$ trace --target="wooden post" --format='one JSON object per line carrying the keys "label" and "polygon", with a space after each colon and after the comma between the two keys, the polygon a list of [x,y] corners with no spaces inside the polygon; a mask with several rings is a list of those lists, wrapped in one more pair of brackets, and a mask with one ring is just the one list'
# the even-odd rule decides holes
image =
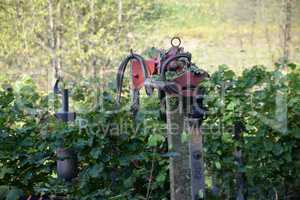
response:
{"label": "wooden post", "polygon": [[170,157],[170,180],[171,200],[191,200],[190,183],[190,177],[189,154],[189,147],[187,142],[182,142],[182,134],[184,130],[184,115],[182,98],[178,97],[172,97],[167,95],[166,100],[166,108],[167,126],[168,142],[169,152],[175,152],[174,156]]}
{"label": "wooden post", "polygon": [[205,193],[205,182],[204,171],[203,150],[203,144],[202,133],[200,129],[200,123],[198,118],[185,118],[185,124],[186,130],[190,137],[189,144],[189,154],[190,160],[189,160],[191,172],[191,196],[192,196],[191,200],[197,200],[204,199]]}

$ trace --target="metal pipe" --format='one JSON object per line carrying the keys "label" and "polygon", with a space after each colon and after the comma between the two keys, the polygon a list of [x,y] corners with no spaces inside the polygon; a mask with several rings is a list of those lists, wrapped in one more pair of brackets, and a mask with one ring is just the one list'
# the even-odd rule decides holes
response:
{"label": "metal pipe", "polygon": [[62,111],[65,112],[69,112],[69,94],[68,89],[64,89],[63,91],[62,100]]}

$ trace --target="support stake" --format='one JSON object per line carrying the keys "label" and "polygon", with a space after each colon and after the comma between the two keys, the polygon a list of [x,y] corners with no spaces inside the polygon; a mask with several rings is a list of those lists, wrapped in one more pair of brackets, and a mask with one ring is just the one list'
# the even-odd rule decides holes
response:
{"label": "support stake", "polygon": [[200,125],[199,120],[198,118],[185,118],[185,124],[186,130],[190,137],[189,144],[189,152],[190,160],[189,160],[191,171],[191,190],[192,196],[191,200],[200,200],[204,199],[205,193],[205,182],[204,171],[203,150],[203,142],[202,133],[200,129]]}
{"label": "support stake", "polygon": [[[172,97],[167,95],[166,100],[166,104],[167,128],[168,140],[169,152],[173,152],[176,154],[170,158],[170,180],[171,200],[191,200],[190,183],[190,178],[189,155],[189,150],[188,143],[181,140],[182,136],[184,124],[184,118],[182,98],[178,97]],[[177,104],[178,105],[174,106],[174,98],[177,98]]]}

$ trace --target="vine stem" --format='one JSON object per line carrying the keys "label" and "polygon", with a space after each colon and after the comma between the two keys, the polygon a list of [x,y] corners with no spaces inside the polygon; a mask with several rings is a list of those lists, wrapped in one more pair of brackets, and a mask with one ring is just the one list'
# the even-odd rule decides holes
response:
{"label": "vine stem", "polygon": [[155,162],[153,161],[155,161],[155,157],[154,157],[156,150],[154,147],[153,152],[153,157],[151,163],[150,177],[149,180],[147,188],[147,191],[146,200],[149,200],[151,195],[150,196],[151,192],[151,188],[153,176],[154,166]]}

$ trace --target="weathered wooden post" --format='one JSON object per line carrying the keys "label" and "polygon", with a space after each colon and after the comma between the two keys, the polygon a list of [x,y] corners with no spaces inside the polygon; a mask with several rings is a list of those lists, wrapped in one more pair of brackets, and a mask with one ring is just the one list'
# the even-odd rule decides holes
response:
{"label": "weathered wooden post", "polygon": [[200,122],[199,118],[194,118],[186,117],[185,120],[185,124],[187,133],[190,135],[189,146],[190,167],[191,173],[191,188],[192,200],[197,200],[204,199],[205,195],[205,182],[204,171],[203,150],[203,142],[202,133],[200,129],[200,125],[201,121]]}
{"label": "weathered wooden post", "polygon": [[190,181],[189,152],[188,142],[182,140],[182,135],[184,131],[184,116],[183,103],[182,98],[169,96],[167,94],[166,101],[166,107],[167,129],[167,134],[168,140],[169,152],[175,152],[174,156],[170,157],[170,180],[171,200],[191,200],[191,194],[190,190],[191,186]]}
{"label": "weathered wooden post", "polygon": [[[167,127],[169,151],[171,152],[175,152],[175,156],[170,158],[170,171],[171,193],[171,200],[180,200],[184,199],[197,200],[204,199],[205,195],[205,188],[204,169],[202,143],[202,133],[200,127],[203,118],[202,99],[202,95],[196,95],[190,97],[176,96],[167,96],[166,100],[167,104],[166,115],[167,113]],[[182,138],[183,133],[187,134],[187,141]]]}

